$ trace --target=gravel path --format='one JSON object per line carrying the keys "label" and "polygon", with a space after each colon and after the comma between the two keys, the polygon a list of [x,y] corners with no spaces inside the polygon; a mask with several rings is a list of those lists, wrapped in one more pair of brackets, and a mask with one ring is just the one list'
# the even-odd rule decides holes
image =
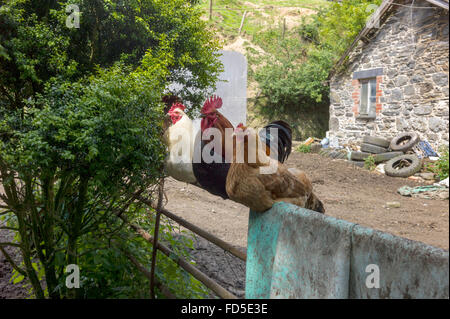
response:
{"label": "gravel path", "polygon": [[245,296],[245,262],[202,238],[197,237],[194,246],[195,250],[191,251],[192,257],[197,263],[197,267],[218,283],[223,287],[238,297],[243,299]]}

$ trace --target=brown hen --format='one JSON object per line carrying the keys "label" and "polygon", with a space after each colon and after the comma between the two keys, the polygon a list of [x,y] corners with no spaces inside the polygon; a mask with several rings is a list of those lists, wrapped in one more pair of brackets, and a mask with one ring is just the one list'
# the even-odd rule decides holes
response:
{"label": "brown hen", "polygon": [[[236,144],[236,151],[227,176],[226,189],[229,198],[248,207],[253,211],[258,212],[263,212],[268,210],[277,202],[284,202],[292,204],[322,213],[325,212],[322,202],[316,196],[313,192],[313,188],[311,183],[304,172],[295,169],[290,171],[281,163],[267,156],[265,148],[260,142],[258,134],[252,129],[248,129],[241,125],[235,130]],[[241,153],[246,155],[243,160],[238,159]],[[271,172],[265,171],[272,167],[274,168]],[[257,143],[249,143],[249,139]]]}

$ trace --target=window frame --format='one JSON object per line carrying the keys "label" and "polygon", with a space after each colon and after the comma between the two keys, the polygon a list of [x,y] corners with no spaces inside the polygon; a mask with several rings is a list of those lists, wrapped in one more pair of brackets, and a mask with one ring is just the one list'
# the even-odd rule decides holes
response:
{"label": "window frame", "polygon": [[[360,98],[358,110],[358,118],[363,118],[376,119],[377,88],[377,79],[378,78],[374,77],[359,79],[360,85]],[[365,112],[362,112],[363,108],[363,104],[364,90],[365,89],[364,84],[367,84],[367,92]]]}

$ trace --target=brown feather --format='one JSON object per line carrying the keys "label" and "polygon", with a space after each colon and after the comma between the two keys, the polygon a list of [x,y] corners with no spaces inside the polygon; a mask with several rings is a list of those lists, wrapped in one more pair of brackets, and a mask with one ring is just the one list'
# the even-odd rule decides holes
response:
{"label": "brown feather", "polygon": [[[225,156],[225,151],[226,143],[225,145],[226,138],[225,129],[227,128],[234,129],[234,128],[230,121],[218,111],[215,111],[215,112],[217,116],[217,120],[213,127],[219,130],[220,130],[222,139],[222,145],[221,156]],[[213,140],[212,138],[208,140],[205,140],[205,145],[211,142]]]}
{"label": "brown feather", "polygon": [[[253,211],[258,212],[263,212],[269,209],[277,202],[285,202],[310,209],[319,209],[324,212],[323,206],[314,194],[312,184],[304,172],[297,170],[289,171],[282,163],[270,158],[266,155],[265,159],[258,160],[257,163],[248,163],[248,155],[245,159],[244,163],[237,163],[235,157],[228,173],[226,189],[230,199],[240,203],[248,207]],[[238,142],[237,148],[244,148],[244,152],[257,152],[259,146],[249,148],[248,139],[244,137],[243,141]],[[259,169],[270,164],[277,165],[277,169],[275,173],[269,174],[262,174]],[[258,136],[256,136],[257,141],[257,145],[260,145]],[[265,154],[264,150],[261,154]]]}

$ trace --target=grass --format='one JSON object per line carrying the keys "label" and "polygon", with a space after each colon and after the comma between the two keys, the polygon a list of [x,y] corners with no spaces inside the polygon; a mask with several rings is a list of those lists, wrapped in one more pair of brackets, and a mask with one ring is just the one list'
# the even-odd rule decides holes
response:
{"label": "grass", "polygon": [[[302,42],[301,38],[296,29],[297,28],[288,29],[283,32],[283,18],[282,13],[277,9],[284,7],[296,7],[300,9],[305,8],[315,10],[328,6],[329,2],[325,0],[287,0],[283,1],[265,0],[213,0],[213,13],[211,21],[209,23],[213,29],[217,32],[219,38],[224,39],[224,45],[233,43],[236,37],[240,35],[246,40],[244,47],[247,52],[246,56],[249,60],[250,69],[252,69],[252,64],[258,65],[258,61],[252,61],[251,56],[256,57],[260,54],[252,48],[253,44],[260,48],[267,54],[272,55],[276,55],[281,47],[285,47],[280,42],[283,38],[296,42]],[[208,20],[209,12],[209,0],[202,0],[199,6],[204,10],[204,18]],[[249,9],[242,30],[241,34],[239,34],[239,28],[241,24],[243,14],[246,9]],[[291,23],[298,18],[299,25],[303,17],[308,18],[299,12],[298,17],[290,16]],[[253,81],[251,73],[248,80]],[[254,10],[254,8],[261,8],[261,10]],[[242,10],[230,10],[240,8]]]}
{"label": "grass", "polygon": [[[213,15],[211,23],[224,37],[233,37],[238,35],[238,32],[241,22],[243,14],[245,10],[252,13],[246,17],[242,32],[246,35],[252,37],[267,29],[267,25],[274,26],[278,25],[282,28],[282,21],[277,9],[281,7],[295,7],[316,10],[329,4],[327,0],[290,0],[284,1],[262,0],[249,0],[245,1],[233,0],[213,0]],[[205,17],[209,17],[209,0],[201,0],[200,7],[205,11]],[[232,9],[241,9],[239,10],[230,10]]]}
{"label": "grass", "polygon": [[377,166],[375,161],[375,157],[373,155],[369,155],[364,161],[364,168],[365,168],[371,171],[375,170]]}
{"label": "grass", "polygon": [[[231,0],[213,0],[213,7],[222,8],[226,7],[233,8],[250,8],[254,6],[261,7],[267,6],[282,7],[300,7],[305,8],[316,9],[320,6],[326,5],[328,1],[324,0],[287,0],[283,1],[269,0],[249,0],[245,1]],[[209,0],[202,0],[200,4],[202,8],[209,9]],[[248,5],[245,4],[252,4]]]}
{"label": "grass", "polygon": [[[266,99],[257,95],[257,83],[254,77],[254,72],[262,65],[261,61],[269,57],[280,55],[280,49],[284,55],[289,49],[296,50],[297,46],[306,50],[308,43],[304,45],[296,24],[300,25],[303,19],[308,20],[310,16],[290,9],[288,15],[279,7],[295,7],[299,9],[305,8],[317,11],[322,7],[330,6],[330,2],[323,0],[287,0],[283,1],[267,0],[213,0],[213,13],[212,18],[209,22],[210,27],[216,32],[218,38],[222,41],[224,46],[232,44],[240,36],[245,40],[242,46],[248,61],[248,79],[249,95],[248,104],[249,124],[257,126],[273,119],[266,116],[260,111],[260,107],[266,103]],[[317,130],[322,128],[321,122],[327,115],[317,115],[312,122],[310,115],[301,116],[286,114],[285,120],[289,121],[296,128],[294,134],[297,138],[301,136],[324,135]],[[203,19],[208,19],[209,13],[209,0],[202,0],[199,5],[204,12]],[[243,14],[248,9],[241,35],[239,31]],[[286,15],[288,26],[283,35],[283,19]],[[255,7],[262,10],[254,10]]]}
{"label": "grass", "polygon": [[311,153],[311,145],[309,145],[301,144],[297,149],[298,152],[305,153]]}
{"label": "grass", "polygon": [[439,178],[439,180],[443,180],[449,177],[449,149],[444,147],[440,149],[441,156],[435,163],[426,165],[426,170],[430,172],[435,173]]}

